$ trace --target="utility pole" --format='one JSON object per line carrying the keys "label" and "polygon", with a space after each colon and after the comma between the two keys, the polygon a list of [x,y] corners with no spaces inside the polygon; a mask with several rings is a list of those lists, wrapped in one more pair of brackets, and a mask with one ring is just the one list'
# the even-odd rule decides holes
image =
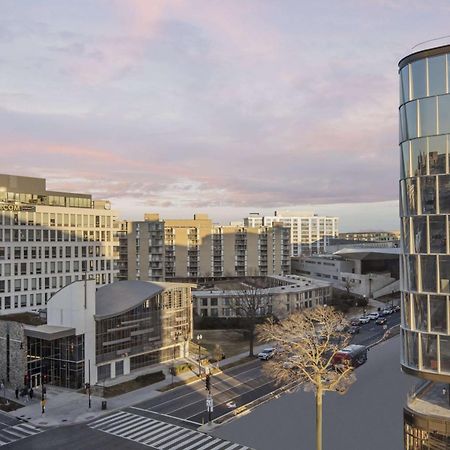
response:
{"label": "utility pole", "polygon": [[90,359],[88,359],[88,407],[91,408],[91,372],[90,363]]}

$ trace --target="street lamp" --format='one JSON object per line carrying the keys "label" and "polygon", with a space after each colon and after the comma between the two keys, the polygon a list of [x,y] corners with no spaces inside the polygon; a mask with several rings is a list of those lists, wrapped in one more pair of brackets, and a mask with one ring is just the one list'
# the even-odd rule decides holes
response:
{"label": "street lamp", "polygon": [[201,334],[197,334],[196,339],[197,337],[198,349],[198,363],[199,377],[201,377],[201,350],[200,341],[202,340],[202,336]]}
{"label": "street lamp", "polygon": [[366,295],[363,295],[364,302],[363,305],[363,314],[365,317],[366,313]]}

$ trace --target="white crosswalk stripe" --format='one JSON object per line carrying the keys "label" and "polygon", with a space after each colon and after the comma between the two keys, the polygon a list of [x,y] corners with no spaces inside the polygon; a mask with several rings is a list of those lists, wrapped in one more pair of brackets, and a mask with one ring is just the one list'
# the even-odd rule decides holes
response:
{"label": "white crosswalk stripe", "polygon": [[8,426],[4,428],[0,429],[0,447],[20,440],[39,433],[43,431],[39,428],[29,424],[24,423],[20,423],[20,424]]}
{"label": "white crosswalk stripe", "polygon": [[205,434],[194,430],[140,415],[122,411],[95,421],[89,424],[91,428],[145,445],[150,446],[158,450],[245,450],[249,448],[247,447]]}

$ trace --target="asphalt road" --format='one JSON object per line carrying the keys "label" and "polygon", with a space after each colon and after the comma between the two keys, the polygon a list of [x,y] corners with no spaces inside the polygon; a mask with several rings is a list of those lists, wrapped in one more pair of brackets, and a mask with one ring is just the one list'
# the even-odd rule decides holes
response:
{"label": "asphalt road", "polygon": [[[356,370],[357,381],[344,396],[329,392],[324,398],[324,448],[332,450],[398,450],[403,448],[403,406],[408,392],[418,380],[401,373],[399,361],[400,341],[398,336],[375,347],[369,351],[367,363]],[[299,391],[292,394],[287,394],[257,408],[253,412],[219,428],[212,433],[216,436],[238,441],[258,450],[310,450],[315,447],[314,429],[315,425],[315,410],[314,395],[310,392]]]}
{"label": "asphalt road", "polygon": [[[249,415],[219,429],[216,433],[217,442],[208,441],[209,437],[196,432],[199,424],[207,421],[206,404],[207,393],[204,380],[166,392],[151,400],[145,401],[111,415],[108,421],[86,425],[66,426],[46,431],[31,429],[7,415],[0,415],[0,446],[7,444],[8,449],[43,449],[49,450],[72,449],[127,449],[142,448],[142,442],[149,449],[164,448],[164,442],[160,442],[162,438],[173,435],[183,440],[185,431],[191,442],[184,447],[177,440],[173,445],[181,450],[188,448],[199,442],[197,447],[218,445],[225,450],[228,445],[237,450],[242,446],[234,446],[231,442],[245,442],[248,446],[261,450],[304,448],[308,450],[314,446],[301,435],[302,448],[288,440],[296,437],[299,430],[311,433],[313,423],[310,419],[314,411],[313,395],[301,393],[283,396],[258,408]],[[232,368],[221,374],[212,377],[212,393],[214,400],[213,419],[222,416],[233,409],[226,405],[231,403],[239,407],[275,390],[277,386],[261,372],[264,362],[257,360]],[[367,411],[367,403],[364,399],[366,389],[372,392],[372,387],[366,384],[375,374],[382,373],[374,364],[372,355],[383,355],[382,346],[370,351],[368,363],[358,369],[358,374],[368,372],[343,399],[353,398],[360,385],[366,385],[364,392],[359,394],[361,401],[356,397],[358,411],[363,405]],[[362,325],[359,334],[354,336],[353,342],[367,345],[381,338],[386,330],[372,321],[368,324]],[[341,424],[344,430],[348,428],[348,423],[342,423],[343,416],[337,407],[327,407],[328,395],[324,413],[326,429],[328,421]],[[399,312],[388,317],[388,328],[399,323]],[[395,355],[390,354],[389,367],[398,367],[398,351]],[[365,445],[341,448],[348,450],[373,449]],[[160,428],[166,433],[160,440],[152,440]],[[297,395],[302,401],[292,406],[290,401]],[[400,395],[397,406],[403,404],[404,395]],[[301,426],[292,421],[302,416]],[[288,434],[285,425],[292,423],[292,428]],[[388,450],[401,447],[380,447]],[[327,448],[339,450],[334,444]],[[288,402],[280,411],[279,405]],[[330,415],[330,411],[335,411],[336,416]],[[220,438],[232,441],[228,444]],[[378,426],[374,423],[374,429],[379,430]],[[385,362],[379,366],[385,368]],[[160,443],[153,447],[153,442]],[[375,391],[375,402],[378,397]],[[252,425],[246,424],[249,419]]]}

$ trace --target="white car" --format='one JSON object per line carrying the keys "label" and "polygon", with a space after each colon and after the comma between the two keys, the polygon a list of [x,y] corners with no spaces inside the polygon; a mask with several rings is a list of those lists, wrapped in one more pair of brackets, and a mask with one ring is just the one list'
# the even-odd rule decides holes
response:
{"label": "white car", "polygon": [[371,319],[367,316],[362,316],[359,318],[359,322],[362,324],[366,324],[369,323]]}
{"label": "white car", "polygon": [[379,317],[379,313],[377,312],[372,312],[368,314],[369,319],[372,320],[377,320]]}
{"label": "white car", "polygon": [[258,358],[261,360],[268,360],[273,357],[273,356],[275,352],[275,348],[265,348],[258,354]]}

